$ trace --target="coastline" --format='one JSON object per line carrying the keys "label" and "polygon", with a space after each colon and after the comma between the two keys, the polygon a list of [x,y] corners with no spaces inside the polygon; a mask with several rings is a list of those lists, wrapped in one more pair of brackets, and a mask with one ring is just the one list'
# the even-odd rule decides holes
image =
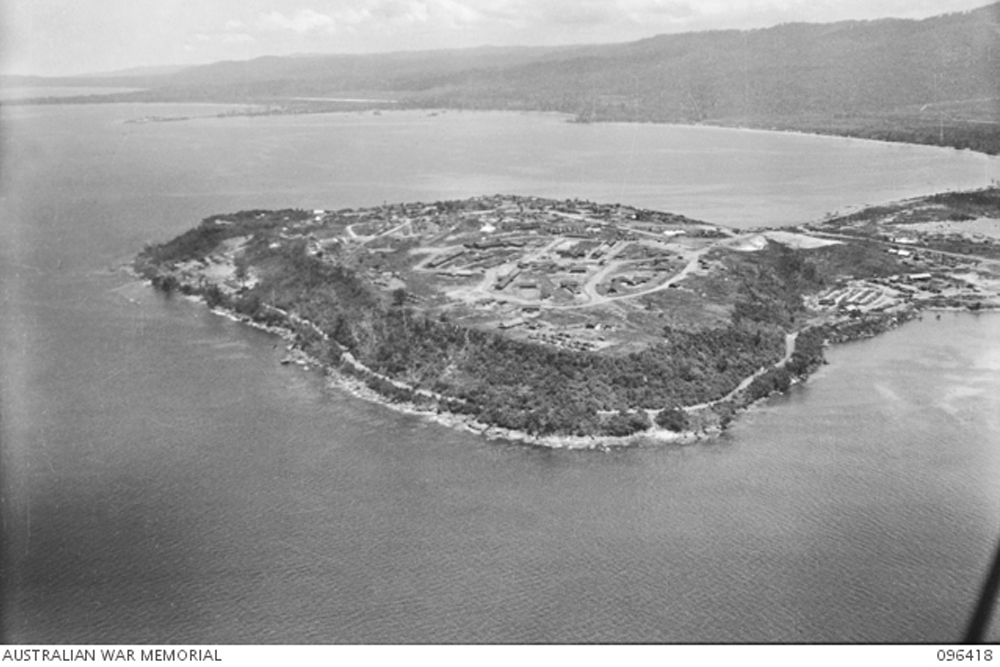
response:
{"label": "coastline", "polygon": [[[677,432],[653,425],[649,430],[623,437],[606,436],[537,435],[481,422],[471,417],[446,410],[437,405],[434,409],[423,407],[411,401],[395,401],[372,388],[359,377],[347,373],[341,368],[324,363],[297,346],[295,332],[287,328],[264,324],[226,308],[217,306],[208,308],[214,314],[276,336],[286,342],[287,356],[280,363],[284,365],[293,363],[308,371],[320,371],[327,379],[328,384],[359,398],[384,406],[401,413],[420,417],[441,425],[479,435],[491,440],[505,440],[554,449],[606,449],[635,445],[651,441],[661,444],[688,444],[716,437],[722,433],[723,429],[706,430],[701,432],[693,430]],[[207,306],[203,295],[183,295],[190,301]],[[387,380],[358,362],[353,362],[366,372]],[[149,287],[154,287],[151,281],[133,274]],[[414,392],[419,391],[407,385],[407,389]]]}
{"label": "coastline", "polygon": [[[738,283],[749,292],[725,292],[732,300],[731,320],[748,317],[752,328],[730,329],[701,340],[699,333],[675,333],[669,325],[662,327],[676,347],[656,348],[655,354],[672,354],[671,366],[633,354],[624,358],[579,356],[585,342],[542,335],[523,340],[481,331],[479,326],[449,322],[446,310],[436,318],[413,318],[407,302],[416,301],[390,269],[361,278],[344,265],[341,236],[356,237],[352,210],[333,220],[347,228],[329,234],[325,212],[284,209],[276,212],[248,211],[204,219],[202,225],[161,246],[149,246],[131,263],[130,272],[162,291],[205,303],[214,313],[281,337],[288,351],[280,363],[321,369],[334,385],[364,399],[486,437],[554,448],[603,449],[651,442],[683,444],[719,436],[736,415],[775,393],[784,393],[826,363],[823,350],[831,344],[871,338],[934,308],[989,310],[1000,307],[994,273],[962,275],[987,259],[975,257],[970,269],[964,255],[930,249],[931,257],[897,260],[895,247],[865,246],[821,255],[827,273],[838,276],[835,283],[817,279],[817,267],[789,251],[772,249],[746,266],[779,266]],[[718,260],[711,274],[707,250],[730,245],[693,233],[697,251],[681,245],[683,269],[674,264],[675,279],[701,267],[709,277],[695,287],[702,290],[744,269],[743,259]],[[422,224],[438,234],[437,221],[422,208],[415,214],[405,207],[396,213],[414,216],[366,231],[378,240],[408,226]],[[859,251],[869,275],[848,281],[839,273],[853,269]],[[494,259],[494,243],[466,257],[477,262]],[[792,298],[765,280],[790,280]],[[587,321],[605,342],[607,321]],[[990,205],[992,194],[969,194],[979,207]],[[560,219],[556,241],[575,230]],[[262,279],[254,262],[275,262]],[[547,199],[537,206],[539,211],[563,210]],[[559,266],[585,274],[588,268],[570,262]],[[601,280],[611,269],[604,268],[589,277]],[[600,382],[614,377],[614,393]],[[498,197],[487,202],[495,208],[507,200]],[[510,328],[509,321],[495,318],[500,329]],[[465,247],[480,248],[476,235]],[[839,242],[824,242],[815,247],[839,246]],[[637,241],[628,237],[619,251]],[[320,259],[328,249],[334,259]],[[595,204],[597,216],[607,213]]]}
{"label": "coastline", "polygon": [[[441,405],[450,398],[422,391],[376,373],[348,355],[339,367],[321,361],[300,346],[299,336],[292,328],[263,323],[219,305],[209,306],[203,294],[177,292],[177,296],[207,307],[214,314],[278,337],[286,344],[286,355],[279,363],[283,365],[296,365],[309,372],[321,371],[329,385],[358,398],[378,404],[398,412],[419,417],[438,424],[484,437],[490,440],[502,440],[551,449],[606,450],[650,444],[688,445],[718,438],[724,433],[731,418],[761,403],[775,393],[747,401],[749,381],[783,364],[785,357],[772,367],[764,367],[745,379],[731,394],[697,406],[680,406],[690,415],[701,418],[710,413],[715,423],[699,427],[676,432],[653,423],[649,429],[626,436],[595,435],[583,436],[564,434],[539,435],[481,422],[470,416],[451,411]],[[394,399],[369,386],[364,376],[373,377],[390,382],[413,393],[437,399],[432,407],[411,401]],[[135,271],[134,267],[126,266],[124,270],[147,287],[156,289],[154,282]],[[732,406],[728,418],[720,421],[712,409],[723,403]],[[825,360],[809,368],[804,376],[792,378],[792,385],[802,382],[823,364]],[[873,337],[875,333],[836,341],[841,342]],[[898,326],[908,320],[900,320],[878,332]],[[347,372],[345,365],[354,366],[354,372]],[[306,320],[301,320],[305,325],[316,326]]]}
{"label": "coastline", "polygon": [[1000,152],[965,146],[956,145],[956,141],[914,141],[912,136],[895,139],[866,136],[860,128],[825,127],[803,127],[787,122],[748,124],[723,119],[699,121],[629,119],[621,118],[582,118],[577,114],[566,122],[585,124],[641,124],[666,125],[690,128],[706,128],[725,129],[775,134],[791,134],[809,137],[826,137],[847,139],[881,144],[914,146],[930,148],[950,149],[956,151],[966,151],[995,159],[1000,159]]}
{"label": "coastline", "polygon": [[[324,363],[297,345],[297,333],[288,328],[265,324],[226,308],[216,306],[209,309],[215,314],[279,337],[286,342],[286,357],[279,362],[283,365],[295,364],[307,371],[321,371],[326,378],[328,385],[367,401],[381,405],[400,413],[419,417],[438,424],[484,437],[490,440],[501,440],[554,449],[605,450],[649,444],[689,445],[718,438],[725,432],[730,421],[739,414],[753,409],[773,396],[787,391],[773,391],[764,396],[748,400],[749,381],[783,365],[785,357],[770,368],[765,367],[748,377],[731,394],[697,406],[680,406],[691,414],[702,415],[720,404],[732,406],[731,414],[719,424],[676,432],[659,426],[654,421],[649,429],[626,436],[595,435],[579,436],[564,434],[539,435],[481,422],[470,416],[447,410],[438,402],[432,407],[422,406],[412,401],[394,400],[369,386],[362,377],[348,372],[343,368]],[[824,332],[823,347],[871,339],[921,317],[923,312],[970,312],[968,308],[950,307],[911,308],[891,316],[874,320],[844,321],[822,325]],[[810,366],[805,373],[791,379],[791,386],[806,382],[819,368],[828,363],[825,358]],[[419,390],[376,373],[353,359],[352,363],[364,373],[393,383],[415,393]],[[184,295],[190,300],[208,306],[203,295]],[[153,287],[152,282],[132,272],[148,286]],[[1000,309],[988,307],[976,312],[996,312]]]}
{"label": "coastline", "polygon": [[[605,117],[583,118],[579,112],[543,109],[446,106],[426,106],[401,100],[375,100],[293,98],[273,100],[214,102],[178,99],[140,100],[101,99],[119,94],[92,93],[78,96],[52,96],[18,97],[0,100],[0,106],[38,105],[97,104],[132,106],[139,105],[228,107],[234,110],[215,114],[191,116],[146,116],[130,119],[125,123],[138,123],[275,116],[374,113],[384,114],[412,112],[420,114],[507,113],[561,117],[564,122],[576,124],[647,125],[673,126],[694,129],[724,129],[736,131],[846,139],[883,145],[890,144],[971,152],[1000,161],[1000,149],[986,149],[959,144],[959,140],[947,141],[920,141],[911,136],[902,136],[897,139],[866,136],[864,128],[827,127],[810,125],[805,118],[798,124],[787,119],[747,124],[742,121],[731,121],[724,119],[697,121]],[[278,101],[292,106],[268,108]],[[307,106],[294,106],[303,103]]]}
{"label": "coastline", "polygon": [[[292,329],[264,324],[226,308],[216,306],[209,309],[215,314],[279,337],[286,342],[287,356],[279,363],[286,364],[294,363],[307,371],[321,371],[326,378],[328,385],[370,402],[378,404],[403,414],[416,416],[447,427],[453,428],[494,440],[503,440],[552,449],[603,450],[647,444],[689,445],[718,438],[725,432],[729,421],[721,425],[681,431],[673,431],[654,424],[648,429],[628,436],[578,436],[563,434],[539,435],[480,422],[472,417],[447,410],[437,404],[434,408],[424,407],[411,401],[397,401],[373,389],[360,377],[347,373],[342,369],[322,362],[296,345],[297,335]],[[825,340],[824,346],[873,338],[919,317],[920,309],[914,309],[895,317],[881,320],[878,326]],[[731,417],[750,410],[766,401],[778,391],[746,402],[748,386],[743,386],[726,396],[700,406],[680,406],[684,410],[693,409],[700,413],[707,412],[720,403],[727,403],[734,406]],[[824,360],[809,369],[805,375],[791,379],[793,385],[805,382],[817,369],[828,362]],[[202,295],[185,295],[191,301],[207,305]],[[744,380],[743,384],[771,369],[763,368]],[[387,380],[358,362],[352,362],[368,373]],[[152,288],[152,281],[143,279],[144,283]],[[419,391],[406,385],[411,392]],[[963,309],[951,308],[957,313]]]}
{"label": "coastline", "polygon": [[[208,306],[204,295],[196,293],[176,293],[181,297],[193,303],[205,306],[214,314],[278,337],[286,343],[286,356],[280,363],[285,366],[294,363],[307,371],[321,371],[329,384],[358,398],[378,404],[401,413],[420,417],[441,425],[479,435],[491,440],[504,440],[553,449],[584,449],[601,450],[638,445],[644,442],[685,445],[715,438],[722,434],[724,428],[709,428],[701,430],[672,431],[653,424],[650,429],[628,436],[537,435],[481,422],[471,417],[446,410],[438,406],[434,409],[425,408],[411,401],[394,401],[369,386],[360,378],[345,372],[340,368],[322,362],[297,345],[297,334],[289,328],[265,324],[221,306]],[[157,290],[153,281],[137,272],[132,265],[122,265],[121,270],[147,287]],[[767,397],[746,404],[739,410],[746,410]],[[364,367],[368,373],[377,374]],[[804,381],[796,378],[795,383]]]}

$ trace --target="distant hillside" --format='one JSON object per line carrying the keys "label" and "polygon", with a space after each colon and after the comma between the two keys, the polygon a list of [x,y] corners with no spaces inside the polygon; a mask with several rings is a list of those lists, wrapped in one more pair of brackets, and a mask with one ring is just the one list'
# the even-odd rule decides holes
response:
{"label": "distant hillside", "polygon": [[699,122],[801,130],[970,148],[990,153],[1000,153],[1000,2],[974,11],[940,16],[920,21],[891,19],[863,22],[852,21],[829,24],[791,24],[753,31],[721,31],[662,36],[627,44],[591,48],[564,59],[532,63],[491,71],[474,71],[434,80],[428,77],[411,85],[422,103],[432,106],[555,110],[575,114],[582,121]]}
{"label": "distant hillside", "polygon": [[73,79],[115,78],[128,77],[128,78],[147,77],[155,77],[167,75],[171,75],[191,67],[190,65],[162,65],[158,66],[147,66],[135,67],[117,70],[97,72],[77,75]]}
{"label": "distant hillside", "polygon": [[[189,68],[162,77],[142,77],[149,90],[108,98],[123,101],[210,101],[273,103],[291,98],[345,96],[360,90],[396,100],[404,106],[558,111],[573,114],[581,121],[601,120],[711,123],[794,129],[957,146],[997,153],[1000,145],[1000,2],[977,10],[917,20],[890,19],[819,24],[789,24],[749,31],[719,31],[666,35],[623,44],[549,48],[496,48],[362,55],[269,57]],[[135,85],[135,78],[109,79],[108,85]]]}
{"label": "distant hillside", "polygon": [[753,31],[722,31],[659,36],[633,43],[595,48],[578,57],[559,61],[537,62],[490,72],[472,72],[435,81],[422,80],[442,102],[482,105],[546,105],[587,116],[658,120],[700,120],[758,116],[778,117],[811,114],[852,114],[894,111],[958,100],[996,98],[1000,91],[1000,7],[999,3],[973,12],[940,16],[921,21],[887,20],[825,24],[791,24]]}
{"label": "distant hillside", "polygon": [[[407,96],[426,87],[425,79],[436,81],[459,74],[495,71],[528,63],[543,62],[554,55],[575,53],[582,47],[480,47],[468,49],[357,55],[308,54],[291,56],[267,56],[245,61],[223,61],[207,65],[190,67],[156,76],[145,72],[128,75],[95,75],[86,79],[88,84],[111,86],[148,87],[144,92],[113,96],[113,101],[212,101],[242,103],[273,102],[304,97],[341,97],[364,91],[394,97]],[[59,85],[67,85],[67,78],[59,78]],[[78,84],[83,79],[72,78]]]}
{"label": "distant hillside", "polygon": [[574,52],[574,47],[481,47],[468,49],[357,55],[331,55],[319,54],[258,58],[248,61],[227,61],[186,69],[167,78],[166,85],[175,90],[190,88],[214,88],[248,96],[260,95],[321,93],[332,94],[348,90],[365,89],[397,92],[413,89],[414,82],[426,77],[444,77],[463,72],[499,69],[540,61],[553,54]]}

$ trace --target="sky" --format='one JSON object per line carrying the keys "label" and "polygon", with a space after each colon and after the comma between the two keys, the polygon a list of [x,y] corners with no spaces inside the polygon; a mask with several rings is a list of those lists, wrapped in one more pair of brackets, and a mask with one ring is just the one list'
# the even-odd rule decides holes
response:
{"label": "sky", "polygon": [[0,74],[70,75],[158,65],[185,65],[299,53],[364,53],[482,46],[545,45],[624,42],[659,34],[716,29],[765,27],[790,22],[827,22],[846,19],[919,18],[989,5],[990,0],[0,0]]}

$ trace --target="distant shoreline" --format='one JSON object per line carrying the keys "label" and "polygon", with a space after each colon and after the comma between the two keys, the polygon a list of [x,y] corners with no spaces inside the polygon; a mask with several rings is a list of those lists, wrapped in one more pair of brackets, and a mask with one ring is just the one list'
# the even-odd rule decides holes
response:
{"label": "distant shoreline", "polygon": [[[917,130],[889,124],[880,127],[868,126],[844,127],[826,126],[821,121],[793,120],[759,121],[712,119],[697,121],[677,119],[658,120],[606,117],[584,118],[578,113],[537,109],[515,109],[408,105],[406,100],[371,98],[299,97],[226,102],[189,100],[156,100],[140,101],[105,99],[118,93],[102,94],[98,93],[79,96],[58,96],[0,99],[0,106],[101,104],[222,106],[240,108],[245,110],[200,116],[168,116],[144,117],[125,121],[132,123],[178,121],[213,118],[248,118],[268,116],[412,112],[440,115],[448,113],[502,113],[555,115],[566,117],[566,122],[582,124],[662,125],[689,128],[709,128],[822,137],[835,137],[888,144],[897,144],[967,151],[997,158],[1000,154],[1000,139],[986,149],[963,145],[963,139],[919,141]],[[887,123],[882,119],[873,119],[872,123]],[[996,123],[996,133],[1000,136],[1000,123]]]}

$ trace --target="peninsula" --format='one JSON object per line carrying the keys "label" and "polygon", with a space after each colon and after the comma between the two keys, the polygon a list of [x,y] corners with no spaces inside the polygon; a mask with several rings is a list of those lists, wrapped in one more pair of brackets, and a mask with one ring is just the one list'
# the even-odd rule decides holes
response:
{"label": "peninsula", "polygon": [[736,230],[674,214],[612,204],[499,195],[457,201],[399,204],[352,210],[252,210],[206,218],[199,226],[166,243],[147,246],[134,261],[134,269],[160,290],[191,295],[242,320],[286,335],[289,353],[283,362],[321,367],[392,404],[436,415],[489,435],[563,446],[600,446],[638,438],[689,439],[721,432],[738,410],[809,375],[823,362],[823,345],[878,334],[930,308],[1000,308],[1000,188],[931,196],[868,209],[793,228]]}

